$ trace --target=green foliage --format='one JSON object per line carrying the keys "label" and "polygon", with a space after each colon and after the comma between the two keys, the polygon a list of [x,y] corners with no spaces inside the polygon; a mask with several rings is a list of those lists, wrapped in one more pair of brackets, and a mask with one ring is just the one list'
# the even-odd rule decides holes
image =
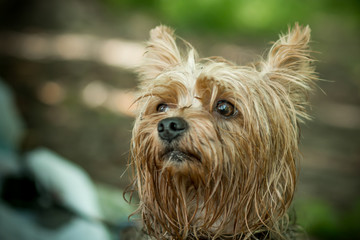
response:
{"label": "green foliage", "polygon": [[341,212],[337,210],[328,202],[318,199],[300,199],[295,202],[294,206],[297,218],[297,224],[304,228],[306,233],[319,239],[325,239],[329,240],[334,239],[356,239],[360,238],[360,225],[359,221],[360,217],[360,200],[355,205],[345,212]]}
{"label": "green foliage", "polygon": [[339,226],[337,214],[329,203],[316,199],[298,201],[296,205],[296,209],[297,223],[305,229],[307,233],[309,233],[312,235],[324,237],[326,239],[334,239],[331,237],[338,235],[339,231],[340,232],[338,228]]}
{"label": "green foliage", "polygon": [[297,21],[303,24],[310,24],[315,21],[328,15],[337,15],[344,18],[348,18],[350,21],[358,23],[360,19],[358,12],[360,8],[360,1],[352,0],[345,1],[331,0],[304,0],[300,1],[294,0],[197,0],[139,0],[135,1],[129,0],[105,0],[107,4],[119,11],[143,11],[150,14],[160,22],[171,25],[177,28],[182,28],[199,32],[238,32],[255,33],[271,31],[281,29],[288,24],[292,24]]}
{"label": "green foliage", "polygon": [[344,214],[342,220],[340,224],[341,236],[349,236],[349,239],[360,239],[360,200],[358,200],[351,209]]}
{"label": "green foliage", "polygon": [[[173,1],[161,0],[160,9],[165,19],[176,25],[182,25],[186,27],[193,27],[208,31],[252,31],[272,29],[282,22],[286,21],[293,22],[297,20],[302,20],[306,15],[306,8],[300,1],[276,0],[263,1],[261,0],[245,0],[241,1],[229,0],[218,1],[220,0],[193,0]],[[296,14],[291,10],[297,9]]]}

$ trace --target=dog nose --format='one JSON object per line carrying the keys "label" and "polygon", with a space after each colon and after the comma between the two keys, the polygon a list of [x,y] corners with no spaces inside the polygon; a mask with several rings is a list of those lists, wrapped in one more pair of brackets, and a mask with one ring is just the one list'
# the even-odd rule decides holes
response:
{"label": "dog nose", "polygon": [[172,118],[167,118],[160,121],[158,124],[157,131],[158,129],[159,137],[163,140],[168,141],[169,143],[180,135],[187,130],[188,126],[187,122],[182,118],[178,117],[170,117]]}

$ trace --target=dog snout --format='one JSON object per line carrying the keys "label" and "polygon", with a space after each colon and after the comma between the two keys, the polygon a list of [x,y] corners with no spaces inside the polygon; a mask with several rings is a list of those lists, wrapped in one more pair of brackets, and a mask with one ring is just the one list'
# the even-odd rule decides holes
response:
{"label": "dog snout", "polygon": [[188,125],[186,121],[183,118],[179,117],[170,117],[172,118],[167,118],[160,121],[157,128],[159,136],[162,140],[166,141],[169,143],[178,137],[188,129]]}

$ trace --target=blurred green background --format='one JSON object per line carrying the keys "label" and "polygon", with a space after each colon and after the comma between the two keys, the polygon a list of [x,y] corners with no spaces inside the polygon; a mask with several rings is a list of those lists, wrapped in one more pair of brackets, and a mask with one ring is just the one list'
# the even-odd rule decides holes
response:
{"label": "blurred green background", "polygon": [[109,186],[113,191],[122,190],[129,182],[129,173],[126,169],[133,117],[129,110],[132,94],[136,87],[137,80],[132,68],[138,61],[150,29],[161,23],[176,29],[176,33],[191,42],[199,51],[201,56],[221,55],[241,65],[264,54],[271,41],[277,40],[279,33],[287,31],[288,26],[297,22],[312,27],[312,49],[316,52],[318,74],[324,81],[319,82],[319,88],[312,98],[312,113],[314,120],[302,126],[302,146],[303,157],[300,168],[300,179],[294,204],[298,222],[306,231],[311,239],[360,239],[360,46],[360,0],[301,0],[172,0],[66,0],[0,0],[0,75],[15,91],[19,108],[27,124],[28,133],[23,144],[24,152],[39,145],[48,147],[83,167],[98,184]]}

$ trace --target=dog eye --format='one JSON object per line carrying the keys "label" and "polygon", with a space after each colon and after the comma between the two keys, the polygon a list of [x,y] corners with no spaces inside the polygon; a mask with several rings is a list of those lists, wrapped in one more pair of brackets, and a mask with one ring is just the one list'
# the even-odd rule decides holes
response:
{"label": "dog eye", "polygon": [[157,108],[157,112],[167,112],[169,108],[169,106],[167,104],[163,103],[162,103],[158,105]]}
{"label": "dog eye", "polygon": [[216,103],[215,111],[217,112],[223,116],[225,117],[229,117],[234,115],[236,114],[236,110],[234,106],[234,105],[229,102],[225,100],[221,100]]}

